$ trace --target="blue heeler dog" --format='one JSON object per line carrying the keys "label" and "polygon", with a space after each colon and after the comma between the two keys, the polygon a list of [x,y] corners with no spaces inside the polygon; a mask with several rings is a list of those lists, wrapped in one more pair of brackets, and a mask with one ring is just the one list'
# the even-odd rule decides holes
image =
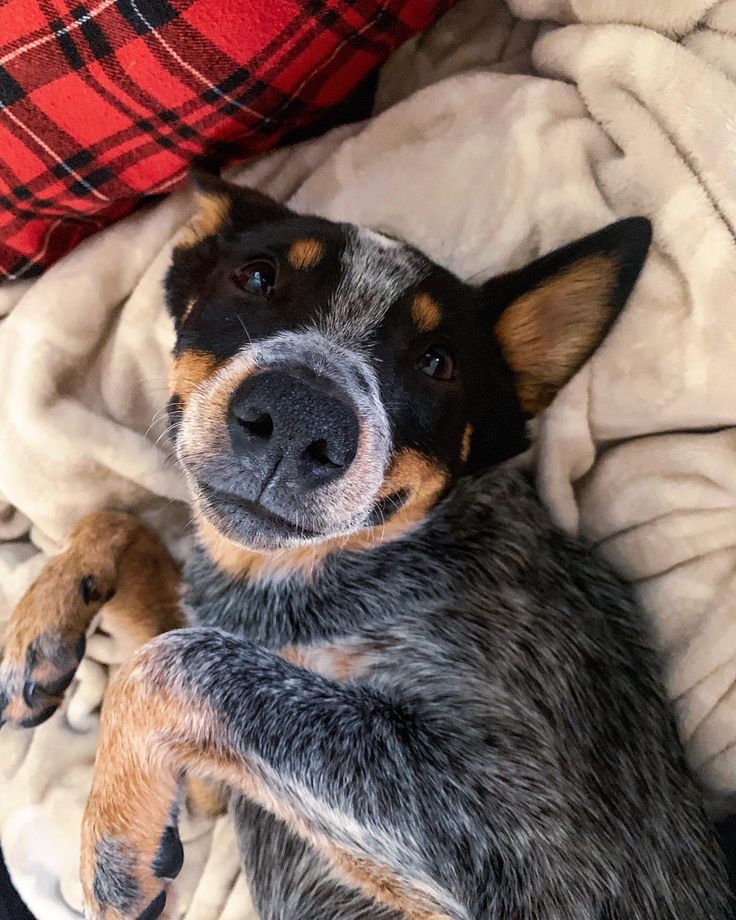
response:
{"label": "blue heeler dog", "polygon": [[177,243],[165,288],[177,334],[168,411],[178,459],[189,484],[198,540],[182,577],[156,537],[130,514],[104,510],[84,519],[22,600],[9,625],[0,677],[0,714],[13,724],[36,725],[56,709],[84,651],[84,634],[102,604],[148,643],[122,667],[105,700],[95,777],[83,826],[82,870],[87,916],[96,920],[146,920],[174,913],[170,885],[184,858],[176,826],[182,794],[229,799],[253,896],[262,920],[715,920],[730,916],[723,872],[696,788],[683,762],[644,618],[628,590],[586,547],[553,527],[526,475],[503,462],[524,451],[528,420],[544,409],[602,341],[634,286],[651,239],[645,219],[624,220],[479,287],[470,287],[401,241],[367,229],[299,215],[257,193],[205,176],[199,178],[200,213]]}

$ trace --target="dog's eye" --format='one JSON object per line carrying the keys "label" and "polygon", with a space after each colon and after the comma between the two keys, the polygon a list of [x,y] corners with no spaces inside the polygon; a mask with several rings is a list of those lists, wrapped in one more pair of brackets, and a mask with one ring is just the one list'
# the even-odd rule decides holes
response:
{"label": "dog's eye", "polygon": [[453,379],[458,376],[454,359],[448,350],[442,346],[434,345],[428,348],[421,357],[417,364],[418,369],[428,376],[438,380],[447,381]]}
{"label": "dog's eye", "polygon": [[266,297],[272,293],[276,279],[276,269],[273,263],[260,259],[248,263],[238,269],[231,277],[234,284],[242,290],[248,293]]}

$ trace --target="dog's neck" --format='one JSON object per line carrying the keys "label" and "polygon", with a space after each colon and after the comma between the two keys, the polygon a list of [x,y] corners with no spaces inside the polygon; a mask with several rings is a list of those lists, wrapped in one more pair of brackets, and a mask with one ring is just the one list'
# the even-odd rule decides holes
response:
{"label": "dog's neck", "polygon": [[[297,547],[266,551],[260,551],[247,548],[230,539],[218,529],[195,507],[194,520],[199,543],[216,567],[234,579],[254,582],[281,581],[294,577],[309,581],[316,575],[327,559],[344,553],[363,552],[404,537],[423,525],[434,512],[435,508],[429,504],[436,499],[435,485],[431,484],[419,501],[401,508],[384,523],[346,535],[337,536],[313,543],[306,543]],[[502,466],[508,469],[516,469],[531,475],[533,462],[533,446],[526,450],[507,461]]]}
{"label": "dog's neck", "polygon": [[217,568],[234,579],[244,579],[250,581],[282,581],[295,576],[308,581],[313,578],[327,559],[334,555],[342,553],[366,551],[380,544],[397,540],[423,524],[423,519],[417,519],[410,510],[399,509],[386,523],[358,531],[352,534],[332,537],[316,543],[306,543],[298,547],[264,551],[249,549],[233,541],[223,534],[199,512],[194,513],[199,543]]}
{"label": "dog's neck", "polygon": [[267,561],[233,551],[226,545],[200,539],[185,569],[185,607],[190,623],[220,627],[268,647],[277,648],[290,644],[319,642],[337,634],[348,634],[368,623],[377,623],[414,609],[417,614],[431,606],[438,591],[452,597],[458,578],[471,578],[473,568],[494,558],[514,567],[520,550],[533,552],[534,533],[551,525],[526,477],[509,466],[476,476],[463,477],[421,523],[395,538],[349,546],[343,541],[315,561],[269,570]]}

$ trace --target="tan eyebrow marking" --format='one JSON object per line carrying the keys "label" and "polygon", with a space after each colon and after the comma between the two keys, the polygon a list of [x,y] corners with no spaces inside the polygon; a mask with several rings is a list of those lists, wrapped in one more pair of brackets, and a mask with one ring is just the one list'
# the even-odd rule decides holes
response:
{"label": "tan eyebrow marking", "polygon": [[439,305],[433,297],[425,292],[418,292],[413,299],[411,309],[411,316],[421,332],[428,332],[434,330],[439,326],[441,318],[441,313]]}
{"label": "tan eyebrow marking", "polygon": [[300,270],[312,268],[317,265],[325,253],[325,247],[320,241],[313,239],[301,239],[295,241],[289,249],[287,258],[291,266]]}

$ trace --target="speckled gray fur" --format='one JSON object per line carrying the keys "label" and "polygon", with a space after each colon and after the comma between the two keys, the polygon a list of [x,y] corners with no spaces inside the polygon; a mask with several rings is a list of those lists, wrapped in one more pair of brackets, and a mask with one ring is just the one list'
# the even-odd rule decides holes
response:
{"label": "speckled gray fur", "polygon": [[[261,762],[281,794],[349,853],[370,857],[427,893],[438,910],[455,920],[715,920],[729,916],[720,866],[695,787],[686,773],[642,615],[627,590],[586,547],[555,530],[522,473],[502,468],[459,483],[413,535],[366,551],[333,556],[309,583],[298,577],[267,586],[229,580],[199,549],[185,571],[187,617],[195,629],[166,635],[168,669],[223,715],[231,748]],[[256,806],[240,801],[234,807],[243,855],[262,920],[391,920],[400,916],[331,881],[322,861],[278,821]],[[347,636],[365,638],[381,650],[368,675],[342,685],[297,667],[267,651],[296,643],[314,643]]]}

